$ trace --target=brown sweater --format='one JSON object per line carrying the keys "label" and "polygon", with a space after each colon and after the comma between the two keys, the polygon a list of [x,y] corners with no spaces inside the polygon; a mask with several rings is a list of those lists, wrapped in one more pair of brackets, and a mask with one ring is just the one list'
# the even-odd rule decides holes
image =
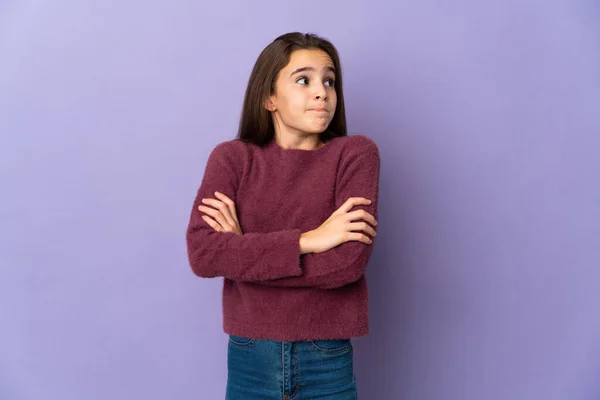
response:
{"label": "brown sweater", "polygon": [[[222,305],[224,332],[237,336],[284,341],[347,338],[368,335],[368,289],[365,272],[375,241],[371,244],[354,241],[347,242],[325,252],[300,255],[299,240],[301,233],[317,228],[350,197],[365,197],[373,202],[367,206],[357,206],[352,210],[364,208],[377,219],[378,187],[380,164],[379,151],[374,141],[362,134],[335,138],[316,150],[284,149],[273,140],[263,147],[236,140],[221,142],[210,154],[201,184],[194,202],[186,235],[189,260],[192,271],[199,277],[224,277]],[[242,235],[215,231],[200,217],[204,214],[197,208],[203,198],[215,198],[215,190],[225,194],[235,202]]]}

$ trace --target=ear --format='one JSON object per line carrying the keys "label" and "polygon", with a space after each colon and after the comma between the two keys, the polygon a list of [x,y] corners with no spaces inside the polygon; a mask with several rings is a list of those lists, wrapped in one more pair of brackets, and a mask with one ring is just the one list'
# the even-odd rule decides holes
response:
{"label": "ear", "polygon": [[265,101],[265,105],[264,106],[267,110],[272,112],[276,111],[277,108],[276,108],[274,100],[275,100],[273,96],[271,96]]}

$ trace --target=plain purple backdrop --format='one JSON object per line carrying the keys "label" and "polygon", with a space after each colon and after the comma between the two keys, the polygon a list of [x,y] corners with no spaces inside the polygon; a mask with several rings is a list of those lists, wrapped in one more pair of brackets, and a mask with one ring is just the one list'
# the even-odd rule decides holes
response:
{"label": "plain purple backdrop", "polygon": [[336,1],[317,3],[253,1],[64,1],[5,0],[0,3],[0,334],[0,396],[1,400],[222,399],[225,391],[227,338],[221,327],[221,279],[204,280],[193,276],[187,262],[184,235],[190,210],[209,152],[218,143],[235,137],[243,94],[253,64],[261,49],[278,35],[290,31],[314,32],[331,39],[341,52],[350,134],[365,133],[379,144],[382,160],[378,241],[369,268],[371,335],[354,341],[360,399],[407,400],[590,400],[600,398],[600,9],[593,1]]}

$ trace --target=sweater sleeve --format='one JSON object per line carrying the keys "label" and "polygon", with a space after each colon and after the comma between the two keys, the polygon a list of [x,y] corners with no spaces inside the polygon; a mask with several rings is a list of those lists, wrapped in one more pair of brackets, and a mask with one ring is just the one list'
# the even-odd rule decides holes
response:
{"label": "sweater sleeve", "polygon": [[265,233],[252,233],[240,235],[227,232],[216,232],[201,218],[203,214],[198,208],[203,198],[215,198],[214,192],[219,191],[235,201],[242,165],[242,158],[236,155],[234,144],[230,141],[218,144],[209,156],[202,181],[193,204],[189,223],[186,232],[186,238],[188,258],[193,273],[200,277],[208,278],[221,276],[231,279],[245,281],[261,281],[302,275],[302,271],[299,264],[299,248],[300,230],[294,229]]}
{"label": "sweater sleeve", "polygon": [[[359,280],[363,277],[375,243],[376,236],[371,244],[367,244],[357,241],[348,241],[334,248],[322,253],[309,253],[300,256],[300,265],[303,271],[303,276],[263,281],[257,283],[270,286],[291,287],[314,287],[324,289],[331,289],[343,286]],[[335,197],[336,210],[350,197],[363,197],[372,200],[371,204],[364,206],[357,206],[350,210],[364,209],[378,219],[378,193],[380,166],[380,156],[376,144],[366,137],[366,143],[360,146],[357,152],[342,162],[336,184]]]}

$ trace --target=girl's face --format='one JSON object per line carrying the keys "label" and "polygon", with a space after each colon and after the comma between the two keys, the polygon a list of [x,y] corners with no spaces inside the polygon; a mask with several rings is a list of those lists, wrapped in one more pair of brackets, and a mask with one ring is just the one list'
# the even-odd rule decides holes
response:
{"label": "girl's face", "polygon": [[269,97],[266,107],[272,114],[276,135],[303,135],[318,134],[326,130],[332,120],[336,110],[337,98],[334,85],[335,81],[335,74],[333,62],[327,53],[321,50],[313,49],[295,50],[291,55],[289,63],[280,71],[275,84],[275,93]]}

